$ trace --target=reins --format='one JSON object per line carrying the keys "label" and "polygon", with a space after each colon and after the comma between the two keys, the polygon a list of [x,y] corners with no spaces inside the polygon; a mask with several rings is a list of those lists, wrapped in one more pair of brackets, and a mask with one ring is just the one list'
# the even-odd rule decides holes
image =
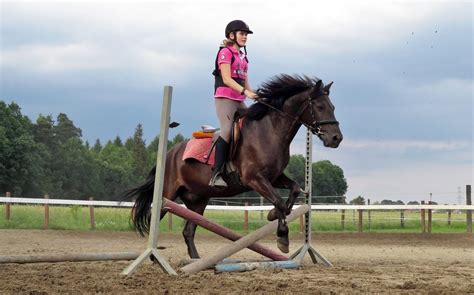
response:
{"label": "reins", "polygon": [[[334,124],[339,124],[338,120],[327,120],[317,121],[314,114],[312,107],[311,107],[313,98],[308,97],[308,102],[298,113],[297,117],[294,117],[275,107],[267,103],[260,98],[255,98],[255,101],[264,105],[276,111],[281,115],[285,116],[289,118],[293,121],[293,125],[298,122],[310,129],[314,134],[321,135],[325,134],[321,130],[321,125]],[[308,106],[310,107],[311,116],[313,120],[312,124],[315,126],[312,126],[302,121],[300,118]]]}

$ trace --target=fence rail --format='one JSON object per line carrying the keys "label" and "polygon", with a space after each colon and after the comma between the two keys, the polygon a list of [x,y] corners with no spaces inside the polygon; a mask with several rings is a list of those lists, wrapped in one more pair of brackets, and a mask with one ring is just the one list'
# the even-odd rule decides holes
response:
{"label": "fence rail", "polygon": [[[311,210],[423,210],[474,210],[474,205],[431,205],[428,204],[424,205],[312,205]],[[106,207],[133,207],[134,202],[106,201],[80,200],[30,198],[0,197],[0,203],[20,204],[63,205],[72,205]],[[275,207],[271,205],[256,206],[250,205],[238,206],[208,205],[205,210],[218,210],[223,211],[227,210],[234,211],[268,211]]]}
{"label": "fence rail", "polygon": [[[311,205],[312,210],[317,211],[319,216],[327,214],[340,214],[340,228],[346,231],[349,227],[359,232],[372,229],[374,221],[380,220],[375,216],[382,212],[399,212],[399,218],[389,217],[384,218],[385,221],[398,219],[400,222],[400,228],[405,228],[406,223],[418,219],[422,233],[431,233],[433,221],[438,221],[440,218],[433,218],[433,213],[438,212],[443,212],[447,213],[447,225],[461,220],[451,218],[452,213],[464,211],[466,216],[465,221],[467,233],[472,233],[472,212],[474,209],[474,205],[470,205],[470,198],[468,198],[468,205],[436,205],[432,204],[412,205],[323,205]],[[89,211],[90,229],[96,229],[94,207],[104,207],[127,208],[133,207],[134,202],[105,201],[83,200],[51,199],[46,194],[44,198],[12,198],[7,192],[7,197],[0,197],[0,204],[5,203],[5,215],[7,222],[11,217],[11,208],[12,204],[23,204],[44,205],[44,228],[49,228],[49,205],[64,206],[82,206],[89,207]],[[259,223],[263,222],[263,211],[271,210],[274,207],[269,205],[259,206],[246,205],[244,206],[232,206],[210,205],[205,209],[219,211],[225,211],[244,212],[242,229],[247,232],[249,229],[249,211],[260,211],[260,221],[255,221],[251,219],[250,223],[258,222]],[[170,213],[168,216],[168,228],[171,232],[173,228],[173,217]],[[299,223],[300,231],[303,231],[304,225],[304,219],[300,218]],[[318,224],[329,223],[323,220],[318,220]],[[412,218],[405,215],[410,213]],[[417,215],[417,219],[412,217]]]}

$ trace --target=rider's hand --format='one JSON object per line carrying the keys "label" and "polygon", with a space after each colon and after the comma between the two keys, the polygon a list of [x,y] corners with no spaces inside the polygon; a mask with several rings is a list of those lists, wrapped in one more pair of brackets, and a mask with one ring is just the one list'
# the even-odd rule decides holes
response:
{"label": "rider's hand", "polygon": [[258,99],[258,95],[254,92],[250,90],[246,89],[244,93],[248,98],[255,100],[257,97]]}

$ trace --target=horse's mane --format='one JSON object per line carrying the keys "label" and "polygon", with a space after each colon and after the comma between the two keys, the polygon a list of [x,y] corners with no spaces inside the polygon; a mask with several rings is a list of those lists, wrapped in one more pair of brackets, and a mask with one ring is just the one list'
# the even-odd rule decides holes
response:
{"label": "horse's mane", "polygon": [[[317,78],[310,78],[306,76],[295,75],[293,76],[285,74],[280,74],[263,83],[258,90],[257,93],[262,100],[263,98],[265,102],[278,109],[281,109],[285,101],[289,98],[314,86],[319,79]],[[260,120],[267,114],[270,108],[262,103],[256,103],[249,108],[246,113],[247,119],[254,120]]]}

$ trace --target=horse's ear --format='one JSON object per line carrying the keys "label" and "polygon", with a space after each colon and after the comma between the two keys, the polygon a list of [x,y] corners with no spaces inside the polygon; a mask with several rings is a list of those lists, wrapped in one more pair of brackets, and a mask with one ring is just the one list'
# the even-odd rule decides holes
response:
{"label": "horse's ear", "polygon": [[330,87],[332,86],[333,82],[333,81],[331,82],[324,87],[323,90],[327,93],[329,94],[330,92]]}

